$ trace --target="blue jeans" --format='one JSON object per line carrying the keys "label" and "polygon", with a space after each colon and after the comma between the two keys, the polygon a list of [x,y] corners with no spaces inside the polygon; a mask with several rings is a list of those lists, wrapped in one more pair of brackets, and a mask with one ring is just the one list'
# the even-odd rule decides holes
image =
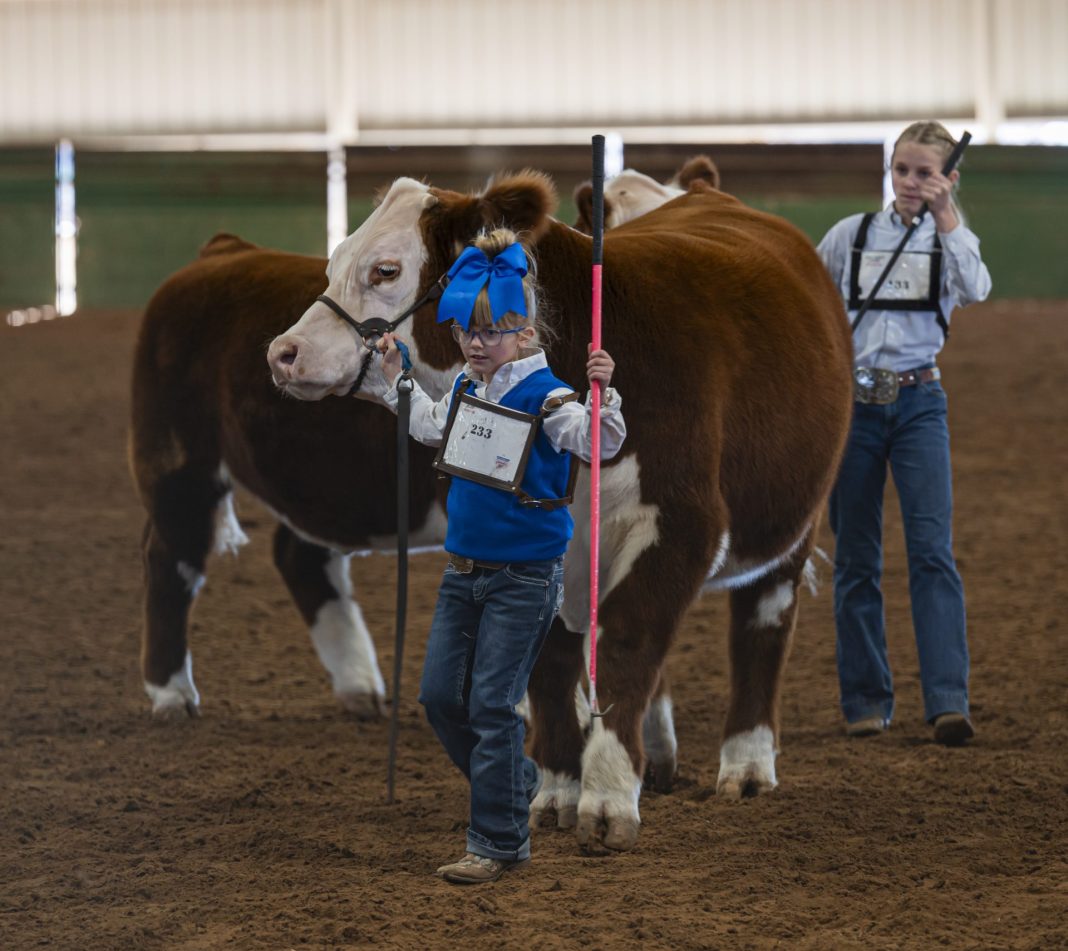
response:
{"label": "blue jeans", "polygon": [[836,539],[834,570],[834,604],[842,711],[849,723],[870,716],[892,717],[894,705],[893,682],[888,660],[882,593],[882,508],[888,462],[899,495],[907,552],[910,597],[926,719],[930,722],[942,712],[968,712],[969,658],[966,637],[963,587],[952,552],[952,500],[950,455],[945,393],[937,381],[902,388],[895,403],[880,405],[855,403],[851,434],[830,503],[830,524]]}
{"label": "blue jeans", "polygon": [[512,861],[530,858],[529,805],[539,785],[538,767],[524,752],[525,724],[514,708],[526,692],[529,677],[562,598],[563,557],[548,561],[510,564],[499,570],[477,569],[466,575],[447,567],[441,585],[428,643],[419,698],[430,722],[450,758],[470,781],[470,826],[467,833],[467,850],[481,856]]}

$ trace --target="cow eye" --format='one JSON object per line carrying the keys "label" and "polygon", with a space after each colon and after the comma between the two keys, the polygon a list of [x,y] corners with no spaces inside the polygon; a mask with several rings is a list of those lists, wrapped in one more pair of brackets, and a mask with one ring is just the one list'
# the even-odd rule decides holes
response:
{"label": "cow eye", "polygon": [[400,265],[394,262],[381,262],[373,267],[372,272],[372,284],[378,284],[395,280],[399,275],[401,271]]}

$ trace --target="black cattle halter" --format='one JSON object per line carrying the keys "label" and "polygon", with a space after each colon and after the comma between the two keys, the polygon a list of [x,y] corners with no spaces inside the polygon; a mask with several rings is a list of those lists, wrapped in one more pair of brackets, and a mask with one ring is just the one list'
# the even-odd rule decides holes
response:
{"label": "black cattle halter", "polygon": [[361,386],[375,351],[373,345],[375,341],[386,333],[393,333],[399,325],[421,307],[439,298],[444,290],[445,278],[444,275],[429,288],[427,292],[405,311],[391,321],[380,318],[370,318],[362,322],[355,319],[339,304],[324,293],[316,297],[316,301],[326,304],[335,314],[352,327],[367,346],[368,350],[355,382],[345,396],[353,396]]}

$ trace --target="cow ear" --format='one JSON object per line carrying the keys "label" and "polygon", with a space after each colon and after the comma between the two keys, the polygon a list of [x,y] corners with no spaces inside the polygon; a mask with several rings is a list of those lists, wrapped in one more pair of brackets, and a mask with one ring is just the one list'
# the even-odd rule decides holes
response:
{"label": "cow ear", "polygon": [[593,188],[591,182],[585,181],[576,187],[573,194],[573,198],[578,216],[574,224],[575,229],[587,235],[592,234],[593,209]]}
{"label": "cow ear", "polygon": [[257,250],[258,246],[247,241],[233,234],[225,232],[218,232],[199,249],[198,257],[203,258],[219,254],[223,254],[249,250]]}
{"label": "cow ear", "polygon": [[[719,190],[720,184],[720,176],[717,166],[707,155],[698,155],[687,160],[683,165],[676,176],[679,187],[688,190],[704,190],[708,187]],[[697,188],[692,187],[697,184]]]}
{"label": "cow ear", "polygon": [[485,191],[480,197],[480,206],[484,222],[488,227],[503,225],[518,233],[523,233],[535,241],[548,228],[551,214],[557,209],[557,198],[555,186],[547,174],[534,170],[528,169],[516,174],[502,175],[491,180]]}

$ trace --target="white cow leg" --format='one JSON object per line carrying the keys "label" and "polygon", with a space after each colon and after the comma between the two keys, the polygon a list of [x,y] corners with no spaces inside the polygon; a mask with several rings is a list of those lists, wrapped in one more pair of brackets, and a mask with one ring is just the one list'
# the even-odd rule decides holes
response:
{"label": "white cow leg", "polygon": [[[610,478],[602,484],[601,565],[599,627],[597,638],[598,700],[603,717],[596,718],[582,757],[582,787],[576,836],[585,851],[628,850],[636,844],[640,829],[639,800],[647,753],[651,753],[658,786],[668,789],[674,776],[676,750],[669,698],[658,689],[666,651],[683,612],[704,578],[711,534],[717,529],[703,504],[688,512],[675,513],[671,523],[687,527],[669,546],[660,543],[664,514],[642,492],[642,475],[636,459],[628,457],[608,470]],[[580,540],[579,519],[576,515],[576,537]],[[576,615],[587,605],[574,604]],[[576,572],[583,562],[575,558]]]}
{"label": "white cow leg", "polygon": [[323,665],[331,678],[334,695],[344,708],[362,718],[373,718],[383,715],[385,710],[385,687],[370,634],[358,605],[352,599],[352,586],[349,574],[349,557],[319,545],[299,539],[287,526],[279,525],[275,537],[274,549],[275,561],[309,629],[312,642]]}
{"label": "white cow leg", "polygon": [[666,793],[671,791],[677,767],[677,741],[674,729],[672,702],[663,673],[656,692],[643,718],[642,728],[643,744],[646,757],[646,783],[659,792]]}
{"label": "white cow leg", "polygon": [[742,588],[731,591],[731,632],[730,636],[731,694],[721,750],[717,791],[726,798],[740,799],[772,790],[777,784],[775,768],[779,723],[779,700],[782,677],[797,616],[797,590],[808,551],[805,545],[787,562],[771,573]]}
{"label": "white cow leg", "polygon": [[602,719],[597,718],[582,757],[582,791],[578,805],[578,824],[576,832],[580,847],[591,852],[601,851],[601,847],[615,851],[631,849],[636,843],[640,828],[639,803],[641,781],[634,768],[629,752],[612,729],[606,728]]}
{"label": "white cow leg", "polygon": [[199,713],[200,697],[193,679],[191,654],[187,651],[181,668],[173,674],[164,685],[156,685],[146,680],[144,686],[151,701],[153,716],[160,719],[183,719],[187,717],[196,717]]}
{"label": "white cow leg", "polygon": [[[188,645],[188,621],[191,608],[205,580],[205,563],[212,540],[212,509],[195,504],[204,498],[196,492],[189,490],[187,498],[175,493],[178,498],[168,507],[159,507],[169,520],[156,522],[150,517],[145,529],[142,549],[145,581],[144,614],[141,661],[144,686],[152,704],[154,718],[183,720],[198,715],[201,700],[192,676],[192,660]],[[209,484],[205,496],[212,490],[214,486]]]}
{"label": "white cow leg", "polygon": [[[361,717],[376,717],[385,713],[385,687],[370,634],[358,605],[350,597],[345,596],[323,603],[310,630],[311,638],[321,662],[331,677],[334,694],[345,709]],[[348,557],[339,557],[331,575],[348,570]]]}

